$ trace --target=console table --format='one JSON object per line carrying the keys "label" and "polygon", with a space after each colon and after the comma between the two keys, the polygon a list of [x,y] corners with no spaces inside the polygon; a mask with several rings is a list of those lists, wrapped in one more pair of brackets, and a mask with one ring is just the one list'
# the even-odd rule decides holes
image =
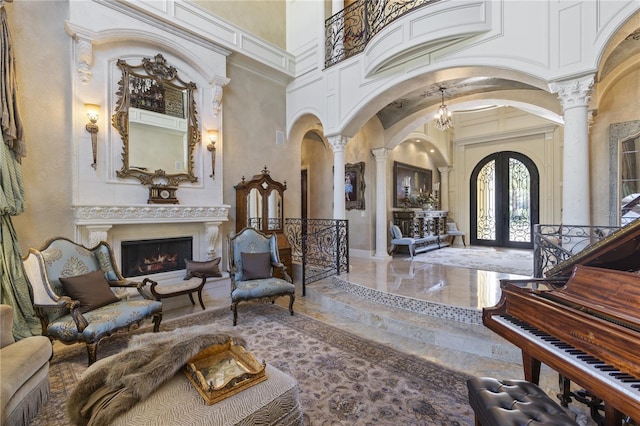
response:
{"label": "console table", "polygon": [[403,236],[416,239],[416,253],[441,248],[450,245],[449,237],[446,226],[447,220],[447,211],[435,210],[399,210],[393,212],[393,221],[401,230]]}

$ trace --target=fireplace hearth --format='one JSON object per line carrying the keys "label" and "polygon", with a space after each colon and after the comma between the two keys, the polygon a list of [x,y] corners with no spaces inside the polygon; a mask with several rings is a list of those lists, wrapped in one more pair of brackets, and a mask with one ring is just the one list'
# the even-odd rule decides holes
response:
{"label": "fireplace hearth", "polygon": [[179,237],[177,238],[171,238],[125,241],[121,242],[121,254],[122,273],[127,278],[173,271],[187,268],[184,259],[193,259],[193,237]]}

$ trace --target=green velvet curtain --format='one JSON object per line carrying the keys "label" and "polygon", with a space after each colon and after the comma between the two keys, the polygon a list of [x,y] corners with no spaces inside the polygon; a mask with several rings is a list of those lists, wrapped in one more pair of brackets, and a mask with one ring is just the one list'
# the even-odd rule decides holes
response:
{"label": "green velvet curtain", "polygon": [[25,209],[25,195],[22,179],[20,159],[26,154],[22,125],[16,101],[17,88],[11,39],[7,23],[7,16],[3,3],[0,3],[1,56],[0,61],[0,126],[4,143],[0,143],[0,303],[11,305],[14,309],[13,335],[18,340],[33,335],[40,334],[40,327],[31,301],[30,290],[22,268],[20,247],[11,217],[22,213]]}

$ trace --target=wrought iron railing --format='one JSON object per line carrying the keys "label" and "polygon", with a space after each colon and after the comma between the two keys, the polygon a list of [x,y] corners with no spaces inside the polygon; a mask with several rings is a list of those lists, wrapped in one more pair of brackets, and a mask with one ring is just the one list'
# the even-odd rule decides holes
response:
{"label": "wrought iron railing", "polygon": [[534,228],[534,263],[533,267],[534,277],[538,278],[542,278],[546,272],[558,264],[577,254],[621,228],[612,226],[585,226],[563,225],[550,225],[536,224]]}
{"label": "wrought iron railing", "polygon": [[439,1],[437,0],[357,0],[325,21],[325,67],[329,67],[362,51],[373,37],[394,20],[419,7]]}
{"label": "wrought iron railing", "polygon": [[287,218],[285,222],[285,233],[292,250],[292,260],[302,264],[302,295],[306,296],[306,284],[334,275],[338,275],[342,272],[347,272],[349,268],[349,243],[348,220],[324,219],[309,219]]}

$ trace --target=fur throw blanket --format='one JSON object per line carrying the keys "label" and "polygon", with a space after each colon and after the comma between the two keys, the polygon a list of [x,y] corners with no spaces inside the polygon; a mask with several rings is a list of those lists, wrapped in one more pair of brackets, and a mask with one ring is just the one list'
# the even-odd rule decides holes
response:
{"label": "fur throw blanket", "polygon": [[68,399],[66,405],[68,417],[73,424],[99,426],[108,425],[112,419],[127,411],[138,402],[144,400],[160,386],[175,375],[186,363],[190,358],[209,346],[226,343],[232,337],[235,344],[245,346],[245,340],[226,334],[214,334],[210,325],[177,329],[167,332],[150,333],[133,336],[125,350],[120,353],[104,359],[87,369]]}

